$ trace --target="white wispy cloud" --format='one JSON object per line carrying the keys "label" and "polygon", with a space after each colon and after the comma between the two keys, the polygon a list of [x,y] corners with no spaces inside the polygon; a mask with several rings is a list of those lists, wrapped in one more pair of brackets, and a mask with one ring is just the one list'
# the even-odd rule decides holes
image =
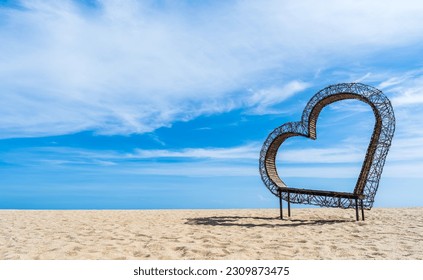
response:
{"label": "white wispy cloud", "polygon": [[151,175],[168,176],[202,177],[235,177],[242,176],[240,177],[250,176],[258,178],[258,169],[252,165],[244,165],[238,164],[236,165],[228,163],[207,163],[207,162],[200,164],[191,162],[177,163],[162,163],[148,164],[141,164],[137,166],[134,165],[130,166],[126,166],[118,171],[119,173],[126,174]]}
{"label": "white wispy cloud", "polygon": [[366,147],[360,147],[356,148],[352,147],[337,147],[333,148],[310,148],[300,149],[281,151],[278,158],[281,162],[294,163],[351,163],[362,162],[364,157]]}
{"label": "white wispy cloud", "polygon": [[390,97],[394,109],[396,121],[396,128],[393,145],[393,153],[397,159],[410,159],[420,157],[421,162],[423,162],[423,155],[422,157],[423,147],[422,142],[423,132],[421,128],[421,121],[423,118],[423,111],[420,109],[423,102],[423,73],[422,69],[413,69],[400,72],[386,73],[384,79],[382,79],[378,86],[381,89]]}
{"label": "white wispy cloud", "polygon": [[387,81],[382,85],[387,87],[387,91],[396,95],[392,98],[392,102],[396,107],[413,106],[420,106],[423,102],[423,72],[415,73],[415,76],[408,76],[408,73],[404,74],[407,76],[399,77],[395,77]]}
{"label": "white wispy cloud", "polygon": [[418,1],[324,1],[317,5],[312,1],[244,1],[224,2],[194,5],[169,3],[160,8],[147,1],[99,1],[96,8],[87,8],[72,1],[23,1],[21,10],[0,6],[0,84],[1,100],[0,137],[55,135],[91,129],[103,134],[122,134],[147,132],[163,126],[170,126],[175,120],[188,120],[200,115],[226,111],[247,106],[250,111],[260,113],[273,102],[279,102],[306,87],[297,77],[324,67],[336,66],[345,59],[351,59],[383,49],[421,41],[423,36],[423,4]]}
{"label": "white wispy cloud", "polygon": [[189,148],[177,150],[146,150],[138,149],[132,154],[128,155],[128,157],[135,158],[192,158],[215,159],[257,159],[259,152],[259,145],[247,145],[245,146],[225,148]]}
{"label": "white wispy cloud", "polygon": [[281,87],[276,87],[264,88],[256,91],[250,90],[251,94],[246,100],[247,106],[252,107],[250,112],[256,114],[266,114],[278,112],[278,111],[271,107],[278,105],[290,97],[304,90],[308,87],[307,83],[300,81],[294,80]]}
{"label": "white wispy cloud", "polygon": [[[89,170],[89,172],[104,172],[118,174],[158,175],[169,176],[205,177],[234,176],[248,176],[259,177],[258,161],[261,143],[250,143],[246,145],[233,147],[188,148],[169,150],[164,149],[148,150],[137,149],[131,152],[123,152],[103,150],[99,151],[76,148],[60,147],[31,148],[15,150],[2,155],[2,161],[14,166],[19,165],[27,168],[50,169],[60,168],[82,170]],[[367,146],[365,142],[356,143],[354,139],[331,147],[321,148],[304,148],[300,149],[290,145],[286,146],[282,145],[277,158],[278,172],[282,178],[296,177],[313,178],[353,178],[359,174]],[[421,169],[423,162],[423,150],[421,146],[423,138],[414,139],[395,139],[387,159],[387,163],[382,178],[421,178]]]}

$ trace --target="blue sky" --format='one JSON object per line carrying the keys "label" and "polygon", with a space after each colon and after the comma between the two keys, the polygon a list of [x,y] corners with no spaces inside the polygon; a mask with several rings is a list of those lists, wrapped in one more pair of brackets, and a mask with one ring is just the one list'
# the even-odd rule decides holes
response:
{"label": "blue sky", "polygon": [[[264,187],[258,171],[258,158],[262,143],[273,129],[288,121],[298,121],[306,103],[317,91],[329,85],[344,82],[361,82],[381,89],[392,102],[396,116],[396,132],[376,197],[375,207],[423,206],[423,132],[421,128],[423,96],[423,4],[419,1],[319,1],[246,1],[3,1],[0,7],[0,209],[122,209],[191,208],[260,208],[277,207],[277,199]],[[290,186],[348,191],[354,188],[374,122],[370,108],[358,101],[342,101],[326,107],[319,116],[316,141],[293,138],[284,143],[278,157],[279,174]]]}

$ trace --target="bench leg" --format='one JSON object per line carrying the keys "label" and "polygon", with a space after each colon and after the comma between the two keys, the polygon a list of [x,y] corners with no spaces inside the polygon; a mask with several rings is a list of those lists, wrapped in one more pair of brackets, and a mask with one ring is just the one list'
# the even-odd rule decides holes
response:
{"label": "bench leg", "polygon": [[281,191],[278,191],[279,200],[280,212],[280,219],[283,220],[283,216],[282,203]]}
{"label": "bench leg", "polygon": [[290,194],[288,191],[288,217],[291,217],[290,202]]}
{"label": "bench leg", "polygon": [[364,212],[363,201],[361,198],[360,202],[361,206],[362,218],[363,222],[365,220],[364,216]]}
{"label": "bench leg", "polygon": [[356,216],[356,221],[359,221],[358,206],[358,200],[359,199],[355,198],[355,202]]}

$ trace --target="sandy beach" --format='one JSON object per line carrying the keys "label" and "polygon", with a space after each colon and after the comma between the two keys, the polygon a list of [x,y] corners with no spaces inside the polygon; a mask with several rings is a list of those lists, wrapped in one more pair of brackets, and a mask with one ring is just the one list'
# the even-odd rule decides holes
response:
{"label": "sandy beach", "polygon": [[166,259],[170,260],[187,259],[252,259],[408,259],[423,259],[423,208],[376,208],[365,212],[366,220],[355,222],[355,210],[329,209],[309,209],[293,209],[291,218],[282,221],[278,219],[278,209],[214,210],[146,210],[58,211],[48,211],[4,210],[0,211],[0,259]]}

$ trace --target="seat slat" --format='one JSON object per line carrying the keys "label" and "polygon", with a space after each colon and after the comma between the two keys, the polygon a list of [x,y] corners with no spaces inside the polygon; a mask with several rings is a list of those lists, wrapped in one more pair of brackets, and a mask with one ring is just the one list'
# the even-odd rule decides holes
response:
{"label": "seat slat", "polygon": [[345,192],[329,191],[321,190],[303,189],[297,188],[283,187],[279,187],[278,190],[279,190],[283,193],[291,193],[304,194],[321,196],[334,197],[348,198],[355,199],[355,198],[360,199],[364,199],[364,195]]}

